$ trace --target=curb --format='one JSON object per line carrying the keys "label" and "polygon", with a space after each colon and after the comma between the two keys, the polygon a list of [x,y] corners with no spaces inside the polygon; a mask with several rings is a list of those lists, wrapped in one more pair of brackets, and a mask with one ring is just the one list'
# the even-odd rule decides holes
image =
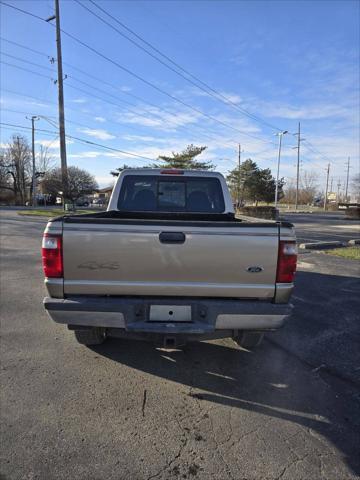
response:
{"label": "curb", "polygon": [[328,242],[321,242],[307,243],[303,243],[299,245],[299,249],[318,250],[336,248],[345,246],[347,245],[343,242],[339,241],[332,241]]}

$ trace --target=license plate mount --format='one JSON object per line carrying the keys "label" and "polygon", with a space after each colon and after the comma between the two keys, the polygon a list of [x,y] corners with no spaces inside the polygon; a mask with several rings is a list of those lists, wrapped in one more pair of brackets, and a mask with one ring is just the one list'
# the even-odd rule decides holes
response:
{"label": "license plate mount", "polygon": [[156,322],[192,322],[192,311],[191,306],[187,305],[151,305],[149,315],[149,321]]}

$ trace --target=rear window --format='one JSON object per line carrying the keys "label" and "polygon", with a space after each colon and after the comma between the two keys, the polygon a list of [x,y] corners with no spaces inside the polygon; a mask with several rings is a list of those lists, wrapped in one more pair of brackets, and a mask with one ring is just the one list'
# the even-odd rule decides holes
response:
{"label": "rear window", "polygon": [[122,211],[135,211],[174,212],[187,212],[220,213],[224,212],[225,207],[221,183],[217,178],[205,177],[185,177],[178,178],[154,175],[126,175],[123,180],[121,187],[118,203],[118,209]]}

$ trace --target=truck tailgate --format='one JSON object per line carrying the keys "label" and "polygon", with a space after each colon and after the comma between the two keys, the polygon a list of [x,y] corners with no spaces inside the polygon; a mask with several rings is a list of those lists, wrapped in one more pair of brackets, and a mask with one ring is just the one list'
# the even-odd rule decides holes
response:
{"label": "truck tailgate", "polygon": [[279,227],[276,223],[262,224],[235,224],[202,225],[198,222],[115,222],[65,223],[63,227],[64,295],[84,294],[91,295],[191,296],[214,297],[269,298],[274,297],[277,262],[279,234]]}

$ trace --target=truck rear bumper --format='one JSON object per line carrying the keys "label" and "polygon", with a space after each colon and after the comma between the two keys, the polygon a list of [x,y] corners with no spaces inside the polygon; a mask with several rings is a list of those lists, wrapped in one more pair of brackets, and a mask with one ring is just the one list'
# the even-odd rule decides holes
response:
{"label": "truck rear bumper", "polygon": [[[84,326],[122,329],[128,332],[171,335],[172,334],[200,335],[209,334],[219,330],[276,330],[282,326],[291,313],[293,308],[292,304],[274,304],[267,301],[195,298],[167,298],[147,297],[143,298],[131,297],[95,297],[75,296],[67,299],[59,299],[47,297],[44,300],[44,306],[48,314],[55,322],[75,326]],[[166,321],[149,321],[149,313],[151,305],[182,305],[191,306],[191,321],[184,322]]]}

